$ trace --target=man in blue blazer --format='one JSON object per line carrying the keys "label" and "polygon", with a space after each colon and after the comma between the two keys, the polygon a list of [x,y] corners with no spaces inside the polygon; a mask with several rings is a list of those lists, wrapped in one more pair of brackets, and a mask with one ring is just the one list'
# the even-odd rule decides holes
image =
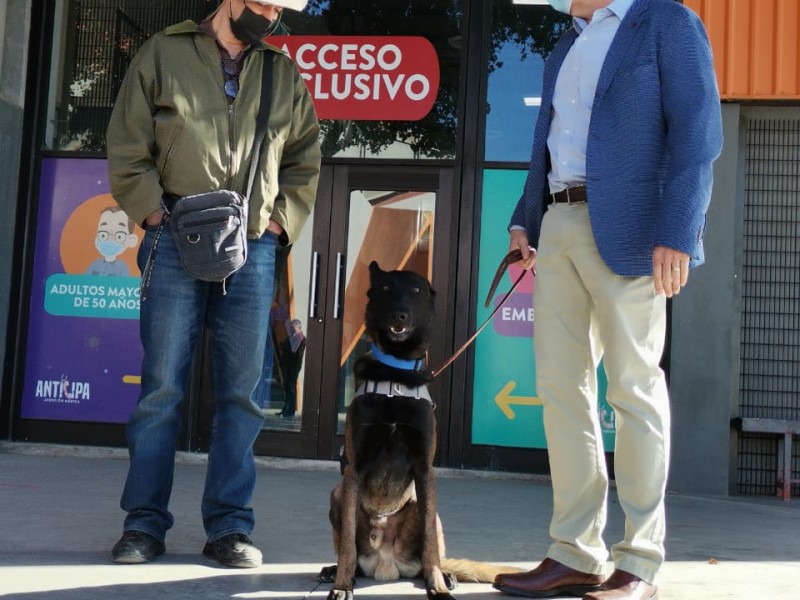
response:
{"label": "man in blue blazer", "polygon": [[[533,571],[498,576],[494,586],[506,593],[531,597],[582,596],[586,600],[649,600],[657,597],[656,576],[664,560],[664,502],[670,450],[669,397],[660,364],[666,332],[666,299],[678,293],[688,280],[689,269],[704,262],[702,242],[712,183],[712,164],[722,149],[721,110],[709,43],[702,23],[694,13],[672,0],[547,0],[557,9],[572,15],[574,25],[557,44],[545,64],[542,98],[525,188],[510,221],[510,250],[521,250],[523,268],[538,267],[534,295],[537,392],[542,401],[552,479],[554,506],[550,529],[552,543],[544,561]],[[625,538],[611,547],[614,573],[604,578],[609,553],[602,536],[606,521],[608,480],[597,407],[596,367],[603,358],[608,381],[607,398],[616,415],[615,481],[625,520]]]}

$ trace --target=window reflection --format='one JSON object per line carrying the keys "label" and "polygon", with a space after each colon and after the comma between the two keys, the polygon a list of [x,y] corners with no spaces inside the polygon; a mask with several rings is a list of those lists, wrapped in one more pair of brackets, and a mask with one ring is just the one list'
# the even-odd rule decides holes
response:
{"label": "window reflection", "polygon": [[485,146],[484,156],[486,161],[515,162],[527,162],[529,158],[534,125],[538,114],[542,85],[542,72],[545,59],[565,29],[571,25],[570,18],[557,12],[545,5],[518,4],[511,0],[493,0],[491,39],[489,52]]}
{"label": "window reflection", "polygon": [[[310,0],[302,13],[288,10],[284,12],[280,34],[311,36],[422,36],[434,46],[439,65],[439,87],[433,107],[420,121],[387,120],[381,121],[323,119],[321,126],[323,155],[327,157],[413,159],[455,159],[461,46],[462,10],[460,0]],[[59,69],[52,77],[53,92],[48,111],[46,148],[78,152],[105,152],[105,129],[119,86],[135,53],[150,36],[168,26],[188,18],[200,22],[217,3],[213,0],[71,0],[58,4],[52,61]]]}
{"label": "window reflection", "polygon": [[307,339],[307,322],[306,317],[309,313],[309,287],[304,283],[309,281],[314,223],[314,213],[291,248],[277,248],[276,253],[276,263],[275,290],[271,305],[270,326],[261,381],[257,387],[254,399],[262,408],[265,418],[264,428],[297,432],[301,431],[304,402],[304,381],[306,348],[315,344],[319,340]]}
{"label": "window reflection", "polygon": [[348,245],[345,295],[337,408],[337,433],[343,433],[347,408],[352,400],[355,388],[354,369],[355,361],[370,349],[371,341],[365,333],[364,317],[369,283],[368,265],[373,259],[386,271],[398,269],[411,270],[430,280],[432,276],[433,238],[436,198],[436,192],[353,190],[350,195],[350,210],[348,222]]}
{"label": "window reflection", "polygon": [[460,0],[310,0],[303,15],[284,15],[293,35],[374,36],[424,36],[434,47],[439,60],[440,76],[439,91],[433,109],[420,121],[390,121],[326,120],[321,121],[323,156],[352,158],[435,159],[451,159],[455,157],[461,42],[462,9]]}
{"label": "window reflection", "polygon": [[72,0],[54,3],[55,20],[51,62],[55,66],[51,79],[50,100],[47,109],[46,133],[44,143],[45,149],[79,152],[105,152],[105,134],[112,107],[121,83],[135,53],[150,36],[168,26],[186,19],[200,20],[211,11],[211,3],[206,0],[93,0]]}

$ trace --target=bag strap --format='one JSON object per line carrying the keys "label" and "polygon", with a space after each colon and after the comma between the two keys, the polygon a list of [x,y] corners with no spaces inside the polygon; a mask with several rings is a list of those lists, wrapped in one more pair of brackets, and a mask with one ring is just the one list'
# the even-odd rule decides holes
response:
{"label": "bag strap", "polygon": [[260,102],[256,120],[256,131],[254,139],[246,194],[246,198],[249,199],[252,189],[261,153],[261,149],[266,133],[272,95],[272,86],[273,80],[272,73],[274,57],[269,50],[263,51],[263,61],[262,84]]}

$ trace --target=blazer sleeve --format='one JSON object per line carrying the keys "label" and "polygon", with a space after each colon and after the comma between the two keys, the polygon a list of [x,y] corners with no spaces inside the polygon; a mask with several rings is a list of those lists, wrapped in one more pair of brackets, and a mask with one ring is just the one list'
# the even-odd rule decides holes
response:
{"label": "blazer sleeve", "polygon": [[656,245],[691,253],[702,240],[705,224],[705,216],[710,199],[713,179],[712,163],[719,156],[722,146],[722,129],[720,101],[710,46],[703,24],[691,10],[681,10],[661,39],[663,43],[659,67],[662,86],[662,103],[667,132],[668,161],[663,198],[658,216]]}

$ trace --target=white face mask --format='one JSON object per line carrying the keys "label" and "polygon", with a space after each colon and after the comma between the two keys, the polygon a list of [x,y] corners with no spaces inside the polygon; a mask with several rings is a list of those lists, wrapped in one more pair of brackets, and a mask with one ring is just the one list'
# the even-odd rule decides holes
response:
{"label": "white face mask", "polygon": [[572,2],[572,0],[547,0],[553,9],[566,14],[570,14],[570,10]]}

